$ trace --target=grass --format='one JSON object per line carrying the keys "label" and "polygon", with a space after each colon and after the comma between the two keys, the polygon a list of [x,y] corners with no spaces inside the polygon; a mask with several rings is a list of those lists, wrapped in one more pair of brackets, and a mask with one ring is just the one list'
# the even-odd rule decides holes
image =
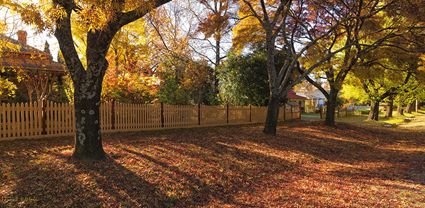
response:
{"label": "grass", "polygon": [[376,126],[386,126],[406,128],[416,128],[416,130],[425,130],[425,112],[421,111],[420,110],[417,114],[416,112],[409,114],[410,113],[406,113],[403,115],[399,115],[395,112],[393,113],[393,117],[391,118],[385,118],[385,115],[383,114],[380,115],[379,121],[368,121],[367,119],[367,115],[359,115],[343,118],[336,119],[340,122],[351,123],[356,124]]}
{"label": "grass", "polygon": [[277,136],[267,136],[261,133],[262,127],[258,125],[176,130],[146,133],[147,132],[109,135],[105,136],[104,147],[110,158],[101,162],[77,161],[70,158],[72,147],[72,138],[10,141],[0,143],[0,207],[266,207],[425,207],[425,133],[421,131],[411,131],[407,129],[387,129],[368,126],[361,128],[351,124],[339,124],[337,128],[329,128],[316,121],[301,121],[279,126]]}

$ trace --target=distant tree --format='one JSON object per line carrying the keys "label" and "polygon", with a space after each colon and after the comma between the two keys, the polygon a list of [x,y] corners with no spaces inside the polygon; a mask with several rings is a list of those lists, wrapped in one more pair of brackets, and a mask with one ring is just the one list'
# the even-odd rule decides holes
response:
{"label": "distant tree", "polygon": [[189,0],[188,8],[196,18],[196,29],[191,36],[189,43],[195,54],[206,60],[213,66],[211,74],[212,76],[212,93],[217,95],[218,91],[218,82],[217,73],[218,68],[222,62],[227,56],[227,48],[223,47],[230,36],[233,21],[236,2],[235,0]]}
{"label": "distant tree", "polygon": [[[197,104],[201,103],[208,104],[215,103],[212,89],[214,80],[213,77],[214,76],[213,69],[209,67],[207,61],[203,58],[196,60],[193,58],[194,50],[189,43],[191,36],[196,28],[192,28],[192,23],[186,22],[191,20],[186,19],[184,15],[184,8],[176,3],[170,3],[168,7],[157,10],[149,15],[148,21],[149,25],[148,31],[149,33],[149,44],[152,49],[160,53],[153,53],[153,59],[157,59],[156,72],[160,80],[158,97],[161,102],[172,104]],[[188,23],[190,29],[184,29]]]}
{"label": "distant tree", "polygon": [[[340,38],[341,33],[336,30],[341,22],[345,18],[344,11],[335,13],[329,12],[326,7],[320,6],[325,2],[319,1],[294,1],[290,0],[278,1],[264,1],[244,0],[239,2],[240,5],[238,13],[241,20],[234,30],[234,38],[233,42],[236,49],[240,51],[247,45],[261,41],[266,43],[267,61],[265,68],[268,72],[269,98],[267,114],[263,133],[275,135],[279,111],[279,106],[282,101],[286,100],[286,95],[291,88],[302,81],[310,72],[328,60],[337,53],[345,49],[345,47],[334,50],[331,46],[326,54],[315,62],[301,70],[299,62],[306,51],[315,46],[319,40],[329,39],[333,42]],[[274,56],[279,45],[286,55],[282,67],[276,69],[276,61]],[[328,2],[327,4],[330,8],[333,3]]]}
{"label": "distant tree", "polygon": [[355,76],[350,74],[351,75],[348,75],[342,87],[341,93],[340,97],[346,101],[353,103],[362,105],[367,104],[369,100],[368,95],[361,86],[362,86],[362,82],[359,78]]}
{"label": "distant tree", "polygon": [[159,81],[152,66],[156,65],[155,61],[147,58],[151,56],[152,52],[148,45],[146,34],[146,21],[141,19],[123,27],[115,36],[112,42],[107,58],[108,62],[110,63],[103,82],[102,95],[102,99],[108,101],[112,100],[121,102],[142,103],[151,103],[156,99]]}
{"label": "distant tree", "polygon": [[[247,105],[249,104],[259,106],[263,106],[268,104],[268,94],[269,90],[268,85],[268,76],[267,71],[263,69],[267,62],[267,56],[264,47],[257,47],[252,53],[239,55],[235,54],[230,54],[228,58],[219,69],[220,92],[220,96],[223,101],[234,105]],[[276,67],[280,67],[283,65],[282,60],[284,60],[284,55],[281,51],[276,54],[276,60],[278,60]]]}
{"label": "distant tree", "polygon": [[[400,93],[406,93],[405,86],[412,85],[415,81],[415,77],[420,76],[418,69],[419,57],[415,54],[405,53],[399,50],[391,48],[382,48],[374,52],[373,56],[364,56],[363,59],[353,71],[354,75],[360,78],[364,90],[368,95],[369,99],[371,102],[371,110],[367,119],[374,120],[379,120],[379,106],[382,101],[387,100],[390,106],[387,111],[392,112],[393,108],[393,100],[396,95]],[[392,117],[391,112],[386,117]]]}
{"label": "distant tree", "polygon": [[169,104],[209,104],[209,94],[211,86],[211,78],[209,73],[211,69],[206,62],[197,62],[192,60],[170,59],[162,63],[158,66],[158,74],[161,82],[159,86],[158,98],[162,102]]}
{"label": "distant tree", "polygon": [[[341,90],[345,80],[349,73],[360,64],[367,54],[378,54],[377,50],[382,47],[399,47],[406,49],[407,45],[412,44],[416,42],[420,45],[421,41],[413,40],[417,38],[414,34],[422,35],[423,31],[419,25],[423,24],[419,21],[413,21],[407,18],[406,10],[414,5],[404,1],[395,0],[391,1],[381,0],[361,0],[359,1],[339,1],[327,5],[328,10],[333,14],[338,14],[341,12],[347,12],[346,15],[350,17],[341,23],[339,31],[344,32],[344,36],[334,41],[326,39],[319,41],[318,47],[312,47],[306,56],[307,60],[313,60],[325,56],[328,52],[329,47],[334,48],[346,48],[340,53],[333,57],[325,64],[318,68],[322,73],[328,82],[331,90],[328,92],[319,85],[315,84],[313,80],[307,79],[319,89],[326,96],[327,100],[326,125],[335,126],[335,112],[338,95]],[[311,65],[306,61],[302,65]]]}

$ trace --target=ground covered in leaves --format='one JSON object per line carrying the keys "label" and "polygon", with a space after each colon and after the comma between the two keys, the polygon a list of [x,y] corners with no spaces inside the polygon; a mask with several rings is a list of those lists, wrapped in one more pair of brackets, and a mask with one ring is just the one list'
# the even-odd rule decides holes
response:
{"label": "ground covered in leaves", "polygon": [[263,135],[261,126],[239,126],[118,134],[106,136],[104,143],[105,149],[109,156],[107,160],[99,162],[79,162],[70,158],[73,142],[71,138],[14,141],[0,142],[0,207],[266,207],[425,207],[425,132],[406,129],[388,129],[356,126],[347,124],[339,124],[337,128],[329,128],[316,121],[306,122],[301,121],[280,126],[276,137]]}

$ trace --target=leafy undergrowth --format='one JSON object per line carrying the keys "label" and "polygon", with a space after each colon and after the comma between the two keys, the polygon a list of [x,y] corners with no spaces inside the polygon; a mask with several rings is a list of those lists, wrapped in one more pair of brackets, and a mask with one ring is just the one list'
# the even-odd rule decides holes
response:
{"label": "leafy undergrowth", "polygon": [[12,141],[0,143],[0,207],[266,207],[425,207],[425,133],[417,131],[413,132],[401,129],[381,129],[369,127],[361,128],[347,124],[339,124],[337,128],[324,127],[320,122],[304,122],[300,121],[279,127],[277,137],[262,135],[260,126],[240,126],[133,133],[109,135],[104,138],[105,150],[109,156],[108,160],[97,162],[71,160],[72,138]]}

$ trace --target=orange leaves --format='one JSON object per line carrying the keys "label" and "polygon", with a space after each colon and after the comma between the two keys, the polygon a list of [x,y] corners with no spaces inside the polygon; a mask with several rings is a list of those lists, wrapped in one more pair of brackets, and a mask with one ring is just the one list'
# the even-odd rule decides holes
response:
{"label": "orange leaves", "polygon": [[[207,8],[208,14],[204,19],[200,21],[198,28],[198,32],[199,31],[203,33],[206,39],[207,39],[213,36],[215,40],[221,40],[222,36],[229,28],[230,10],[229,12],[230,4],[233,4],[233,0],[229,1],[215,0],[211,2],[207,1],[201,1],[202,4]],[[215,4],[215,7],[212,7],[211,4]]]}
{"label": "orange leaves", "polygon": [[233,35],[233,39],[232,41],[234,50],[237,52],[241,52],[247,45],[261,42],[265,41],[265,32],[259,20],[255,17],[252,14],[247,7],[249,7],[245,3],[241,2],[239,4],[241,8],[240,8],[238,12],[238,17],[242,20],[232,29]]}
{"label": "orange leaves", "polygon": [[210,69],[206,63],[201,64],[194,62],[189,62],[184,72],[182,83],[183,87],[188,90],[193,89],[200,89],[208,82],[209,78]]}
{"label": "orange leaves", "polygon": [[208,207],[421,207],[425,205],[423,172],[424,133],[404,130],[378,129],[339,124],[337,128],[329,128],[317,123],[298,122],[279,127],[279,134],[275,137],[262,135],[260,126],[239,126],[204,129],[194,129],[109,135],[105,139],[105,150],[110,156],[107,160],[98,162],[82,161],[75,161],[70,158],[72,138],[66,138],[2,142],[0,146],[0,205],[8,207],[26,206],[33,207],[50,205],[89,207],[93,206],[112,207]]}

